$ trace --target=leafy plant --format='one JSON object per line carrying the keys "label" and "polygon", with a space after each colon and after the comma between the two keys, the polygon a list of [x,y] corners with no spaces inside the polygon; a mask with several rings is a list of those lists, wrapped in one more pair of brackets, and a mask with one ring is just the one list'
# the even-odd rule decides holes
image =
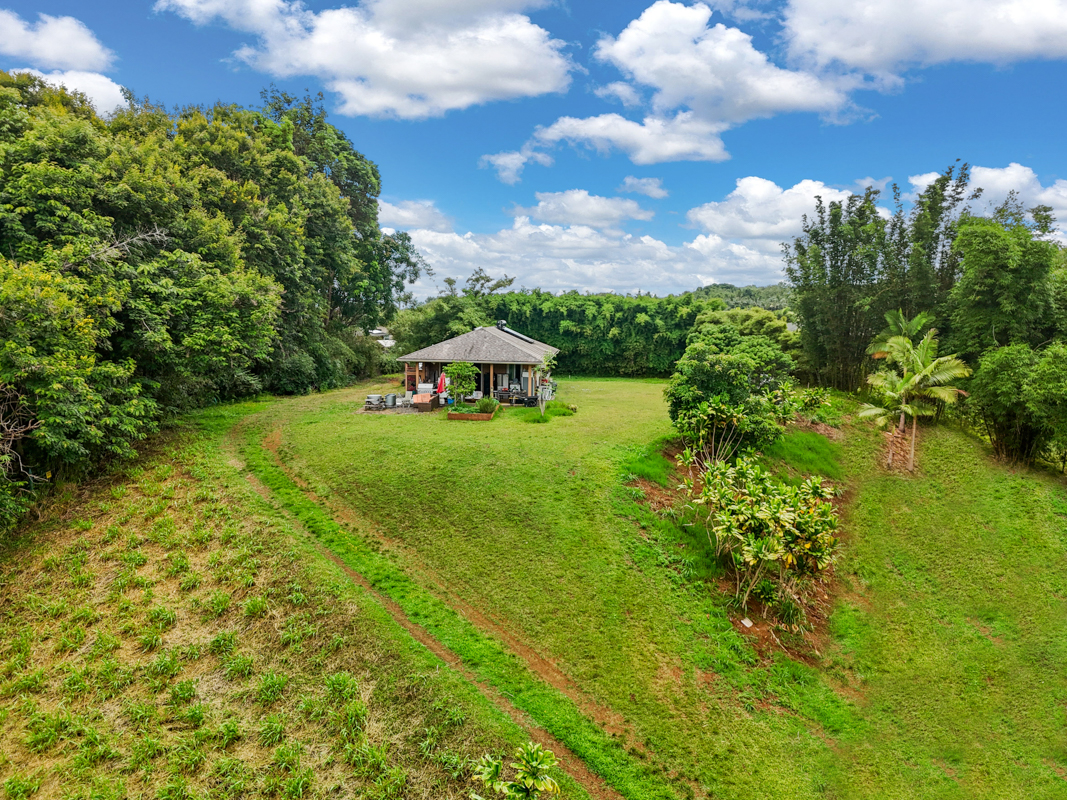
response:
{"label": "leafy plant", "polygon": [[[509,780],[503,777],[503,760],[486,754],[478,761],[473,770],[474,777],[490,790],[506,798],[537,798],[544,794],[553,795],[561,793],[557,782],[546,773],[557,764],[554,754],[537,743],[530,742],[517,748],[513,756],[515,760],[509,766],[514,772],[514,778]],[[484,799],[472,793],[472,798]]]}
{"label": "leafy plant", "polygon": [[[798,486],[785,485],[751,459],[741,457],[732,465],[717,461],[707,464],[697,480],[686,476],[683,485],[712,548],[734,575],[736,599],[745,607],[756,589],[765,597],[791,598],[799,603],[803,600],[807,583],[821,575],[837,559],[837,515],[830,501],[836,492],[816,478],[807,479]],[[692,456],[682,456],[684,464]]]}

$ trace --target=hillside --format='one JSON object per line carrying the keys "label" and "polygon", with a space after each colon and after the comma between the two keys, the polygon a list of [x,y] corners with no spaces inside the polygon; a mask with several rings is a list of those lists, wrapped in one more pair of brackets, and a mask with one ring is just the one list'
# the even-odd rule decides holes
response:
{"label": "hillside", "polygon": [[917,474],[886,473],[880,466],[878,434],[835,411],[839,428],[792,432],[767,458],[781,472],[822,472],[842,488],[844,554],[815,634],[772,631],[758,617],[754,639],[721,593],[706,543],[650,508],[657,481],[671,483],[659,451],[671,433],[659,381],[601,380],[561,382],[561,395],[578,413],[531,425],[537,410],[506,409],[491,423],[450,423],[441,415],[388,416],[358,413],[370,385],[298,398],[217,407],[197,414],[188,432],[159,439],[134,466],[58,496],[10,540],[1,558],[0,780],[41,783],[38,796],[216,796],[279,792],[286,796],[463,797],[469,789],[466,759],[534,738],[563,756],[565,797],[688,798],[1067,797],[1067,757],[1062,746],[1067,597],[1067,485],[1062,477],[1001,467],[973,438],[943,427],[922,431]]}

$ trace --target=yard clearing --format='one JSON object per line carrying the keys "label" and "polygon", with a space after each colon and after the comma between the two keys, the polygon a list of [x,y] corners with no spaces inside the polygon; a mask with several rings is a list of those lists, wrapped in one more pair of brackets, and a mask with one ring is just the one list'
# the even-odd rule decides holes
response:
{"label": "yard clearing", "polygon": [[[393,711],[396,766],[411,770],[409,797],[424,797],[433,781],[457,793],[437,761],[421,756],[415,732],[424,720],[448,733],[446,752],[471,755],[526,738],[537,728],[584,763],[585,776],[574,760],[565,795],[645,798],[940,798],[1067,797],[1067,713],[1067,487],[1062,478],[996,466],[978,441],[946,428],[923,431],[918,475],[888,474],[879,467],[877,432],[846,423],[832,446],[810,431],[799,432],[771,454],[790,475],[816,470],[845,487],[844,550],[828,637],[804,660],[753,646],[717,586],[706,543],[647,508],[625,465],[642,462],[648,479],[663,479],[658,450],[671,434],[659,381],[562,379],[558,397],[579,411],[532,425],[537,409],[502,409],[494,420],[478,425],[447,421],[445,414],[356,414],[366,393],[396,390],[382,381],[319,395],[221,407],[200,412],[196,444],[167,457],[186,487],[212,494],[214,507],[242,507],[216,527],[236,526],[233,543],[213,537],[196,559],[231,559],[258,543],[273,553],[297,547],[299,565],[259,555],[256,590],[207,585],[193,593],[203,607],[216,592],[262,594],[274,613],[293,617],[282,588],[294,580],[331,587],[316,604],[331,621],[330,592],[355,602],[364,649],[381,636],[400,656],[345,665],[366,687],[385,685],[416,662],[434,675],[433,686]],[[133,532],[154,563],[167,564],[171,551],[148,538],[156,523],[145,514],[159,502],[137,488],[160,467],[157,452],[135,473],[92,487],[84,499],[60,498],[7,551],[3,565],[4,633],[50,631],[49,652],[67,623],[17,599],[14,586],[30,578],[65,586],[78,536],[106,538],[109,524],[122,532],[100,548],[120,559]],[[33,645],[22,669],[6,636],[3,709],[0,778],[48,769],[74,757],[69,747],[21,767],[29,706],[45,700],[10,688],[36,665],[44,677],[48,703],[62,702],[63,661]],[[148,565],[137,569],[159,583],[130,588],[128,618],[148,618],[157,603],[174,608],[192,643],[215,633],[184,626],[194,606]],[[298,665],[284,648],[256,666],[313,686],[354,655],[344,646],[315,666]],[[192,531],[202,512],[196,502],[173,499],[162,510],[181,531]],[[436,691],[454,698],[469,721],[453,730],[432,716]],[[244,696],[212,700],[252,726],[269,713],[248,699]],[[322,763],[321,796],[348,774],[338,760]],[[226,667],[209,654],[183,668],[206,676]],[[205,767],[178,774],[194,790],[210,788]],[[120,661],[145,666],[151,659],[124,642]],[[84,586],[68,603],[81,607],[104,590]],[[138,502],[106,499],[114,487],[129,485]],[[159,768],[145,784],[150,793],[167,785]],[[58,556],[59,573],[40,567],[49,554]],[[372,717],[379,688],[364,690]],[[293,579],[284,571],[302,569],[314,578]],[[243,620],[230,609],[219,620]]]}

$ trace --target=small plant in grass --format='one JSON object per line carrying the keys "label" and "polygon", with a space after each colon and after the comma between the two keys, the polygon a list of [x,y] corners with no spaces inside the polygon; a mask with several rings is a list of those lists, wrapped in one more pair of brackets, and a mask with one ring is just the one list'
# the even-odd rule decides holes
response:
{"label": "small plant in grass", "polygon": [[290,584],[289,589],[288,601],[295,606],[301,606],[307,604],[307,596],[303,593],[302,588],[299,584],[294,582]]}
{"label": "small plant in grass", "polygon": [[261,676],[256,695],[257,702],[265,706],[270,706],[279,700],[288,682],[288,676],[270,671]]}
{"label": "small plant in grass", "polygon": [[188,739],[179,743],[171,749],[169,761],[171,769],[179,773],[191,774],[197,771],[206,759],[206,754],[194,740]]}
{"label": "small plant in grass", "polygon": [[243,655],[233,655],[225,661],[225,672],[227,679],[232,681],[249,677],[252,673],[254,669],[254,663],[251,656]]}
{"label": "small plant in grass", "polygon": [[250,598],[244,603],[243,610],[244,616],[250,618],[256,618],[261,617],[266,614],[268,607],[267,601],[263,598],[258,596]]}
{"label": "small plant in grass", "polygon": [[116,696],[133,682],[135,674],[133,667],[121,667],[113,658],[102,662],[93,680],[100,700],[106,700]]}
{"label": "small plant in grass", "polygon": [[97,633],[89,655],[92,659],[112,652],[121,646],[121,642],[117,636],[106,631],[101,631]]}
{"label": "small plant in grass", "polygon": [[185,705],[193,700],[197,692],[196,682],[192,680],[183,680],[171,687],[170,694],[170,704],[174,706]]}
{"label": "small plant in grass", "polygon": [[352,699],[339,709],[330,712],[331,723],[343,741],[352,741],[357,739],[364,730],[368,716],[368,709],[360,699]]}
{"label": "small plant in grass", "polygon": [[184,574],[179,583],[179,589],[184,592],[192,591],[199,587],[199,586],[203,579],[198,574],[189,572],[191,573]]}
{"label": "small plant in grass", "polygon": [[35,775],[24,775],[17,773],[5,780],[3,785],[6,797],[10,800],[25,800],[35,794],[40,788],[40,779]]}
{"label": "small plant in grass", "polygon": [[222,632],[214,637],[209,644],[208,648],[211,653],[218,656],[226,656],[232,653],[236,644],[236,634],[233,632]]}
{"label": "small plant in grass", "polygon": [[136,730],[143,731],[155,724],[158,716],[158,712],[156,707],[153,703],[147,702],[137,702],[129,701],[124,706],[124,713]]}
{"label": "small plant in grass", "polygon": [[[504,780],[503,775],[503,760],[487,755],[483,756],[474,767],[474,777],[490,790],[506,798],[538,798],[543,794],[552,795],[559,794],[560,790],[556,781],[546,773],[557,764],[554,754],[537,743],[530,742],[514,751],[514,761],[510,766],[515,772],[514,780]],[[472,793],[472,798],[483,799],[478,795]]]}
{"label": "small plant in grass", "polygon": [[147,653],[159,648],[162,644],[162,632],[158,627],[152,626],[143,632],[138,638],[138,643],[142,651]]}
{"label": "small plant in grass", "polygon": [[215,763],[211,771],[212,781],[215,787],[213,794],[221,798],[242,798],[248,796],[252,778],[250,769],[244,762],[237,758],[222,758]]}
{"label": "small plant in grass", "polygon": [[344,703],[359,696],[359,683],[349,672],[339,672],[327,676],[325,680],[326,696],[331,703],[337,704]]}
{"label": "small plant in grass", "polygon": [[304,749],[303,745],[298,742],[286,745],[281,745],[277,747],[272,758],[272,763],[274,767],[285,772],[292,773],[299,770]]}
{"label": "small plant in grass", "polygon": [[169,563],[166,569],[166,574],[171,577],[186,573],[190,570],[190,562],[187,555],[184,551],[179,551],[168,554],[167,558]]}
{"label": "small plant in grass", "polygon": [[244,737],[236,720],[230,719],[219,725],[215,732],[213,737],[218,748],[225,750],[229,747]]}
{"label": "small plant in grass", "polygon": [[194,796],[190,790],[187,782],[184,778],[176,776],[171,778],[156,794],[157,800],[191,800]]}
{"label": "small plant in grass", "polygon": [[273,714],[265,717],[261,722],[258,733],[258,737],[261,744],[265,746],[274,746],[282,742],[285,737],[285,720],[283,716],[279,714]]}
{"label": "small plant in grass", "polygon": [[179,652],[175,649],[168,649],[158,654],[156,658],[147,665],[147,671],[149,675],[158,678],[170,678],[176,676],[181,668],[179,658]]}
{"label": "small plant in grass", "polygon": [[313,780],[313,773],[311,768],[305,768],[295,773],[285,780],[282,789],[282,794],[285,800],[297,800],[306,796],[310,793]]}
{"label": "small plant in grass", "polygon": [[130,767],[134,769],[151,770],[153,760],[167,752],[165,746],[157,739],[151,737],[143,736],[137,738],[131,747],[130,762]]}
{"label": "small plant in grass", "polygon": [[80,626],[66,628],[60,635],[56,648],[57,653],[66,653],[76,651],[83,643],[86,636],[86,632],[84,628]]}
{"label": "small plant in grass", "polygon": [[357,740],[345,743],[343,750],[344,760],[351,766],[358,777],[375,777],[387,769],[388,761],[388,742],[375,746],[364,736]]}
{"label": "small plant in grass", "polygon": [[378,800],[398,800],[404,796],[404,791],[408,782],[407,772],[399,766],[393,766],[378,776],[374,783]]}
{"label": "small plant in grass", "polygon": [[221,590],[212,593],[205,605],[205,613],[209,616],[217,618],[226,612],[230,606],[231,600],[230,594]]}

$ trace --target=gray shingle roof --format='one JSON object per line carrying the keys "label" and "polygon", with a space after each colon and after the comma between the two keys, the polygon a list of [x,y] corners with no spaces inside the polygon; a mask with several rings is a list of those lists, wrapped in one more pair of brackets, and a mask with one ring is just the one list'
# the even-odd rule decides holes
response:
{"label": "gray shingle roof", "polygon": [[443,362],[466,361],[474,363],[513,364],[539,364],[545,354],[557,354],[559,350],[546,344],[532,340],[528,341],[494,327],[480,327],[470,332],[403,356],[398,357],[398,361]]}

